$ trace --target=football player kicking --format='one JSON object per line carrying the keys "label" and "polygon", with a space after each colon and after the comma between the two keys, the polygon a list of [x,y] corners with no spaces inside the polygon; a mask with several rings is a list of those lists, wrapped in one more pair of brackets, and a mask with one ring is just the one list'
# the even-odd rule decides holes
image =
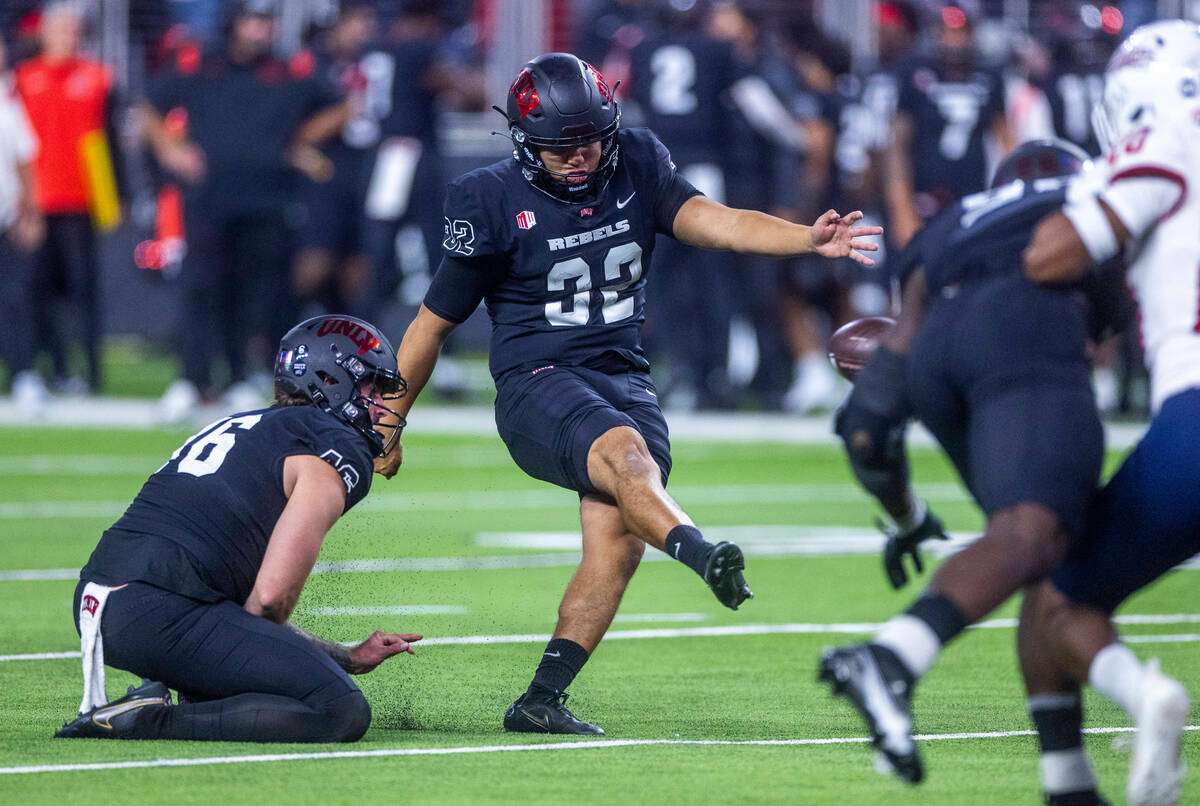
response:
{"label": "football player kicking", "polygon": [[[829,651],[820,662],[820,676],[861,713],[877,748],[903,780],[916,784],[923,778],[923,766],[912,733],[910,703],[914,685],[932,666],[943,646],[1018,591],[1045,578],[1060,563],[1073,536],[1079,536],[1102,469],[1103,435],[1090,384],[1089,341],[1121,317],[1118,266],[1069,289],[1044,289],[1021,275],[1021,256],[1039,219],[1062,206],[1067,195],[1067,176],[1079,170],[1088,156],[1065,141],[1037,141],[1021,146],[1000,164],[991,190],[966,197],[919,232],[900,259],[904,293],[900,318],[856,379],[855,388],[836,420],[857,477],[897,521],[884,564],[895,587],[906,581],[900,558],[927,537],[942,537],[941,526],[909,492],[903,433],[910,414],[920,418],[935,436],[988,520],[983,536],[942,564],[922,595],[906,611],[887,622],[869,644]],[[1079,749],[1080,708],[1077,689],[1050,698],[1037,678],[1040,659],[1027,647],[1027,615],[1023,610],[1018,645],[1033,717],[1048,758],[1055,764]],[[1095,780],[1063,792],[1057,768],[1043,781],[1052,803],[1096,803]],[[1065,732],[1044,730],[1052,711],[1057,724],[1074,718],[1074,747],[1059,743]]]}
{"label": "football player kicking", "polygon": [[[619,105],[599,72],[573,55],[552,52],[527,63],[510,88],[506,112],[515,157],[469,173],[450,184],[445,209],[444,258],[421,307],[400,345],[397,364],[409,383],[409,394],[397,407],[405,415],[430,376],[446,336],[485,299],[492,322],[490,368],[497,386],[496,425],[514,460],[528,475],[579,492],[583,558],[559,605],[557,626],[527,691],[510,706],[502,724],[508,731],[601,734],[601,728],[577,719],[565,706],[565,692],[605,633],[648,543],[696,571],[725,606],[735,609],[753,595],[743,578],[744,556],[734,543],[710,544],[664,489],[671,465],[667,428],[640,343],[646,273],[656,234],[664,233],[691,245],[780,257],[811,253],[872,263],[861,251],[878,248],[857,238],[881,233],[880,227],[854,227],[862,213],[824,213],[811,229],[754,211],[731,209],[705,198],[677,173],[667,151],[648,129],[621,130]],[[393,473],[401,458],[398,450],[385,472]]]}
{"label": "football player kicking", "polygon": [[[330,526],[369,492],[373,460],[396,444],[401,429],[377,423],[405,388],[390,345],[371,324],[349,317],[324,316],[305,321],[284,336],[275,368],[276,400],[273,407],[223,418],[189,439],[145,484],[123,516],[104,535],[82,571],[73,606],[83,648],[84,698],[79,717],[54,734],[59,737],[280,742],[356,741],[368,729],[372,712],[363,694],[348,675],[369,672],[390,656],[407,651],[420,635],[375,633],[352,649],[305,634],[288,621]],[[107,664],[147,678],[122,698],[106,704],[103,666]],[[168,688],[178,690],[181,703],[172,706]]]}
{"label": "football player kicking", "polygon": [[[1046,657],[1046,675],[1063,686],[1090,683],[1133,717],[1137,730],[1127,784],[1129,804],[1173,804],[1180,798],[1184,774],[1179,745],[1190,709],[1184,686],[1162,673],[1156,659],[1143,664],[1119,639],[1109,616],[1126,598],[1200,550],[1200,358],[1200,205],[1193,189],[1200,184],[1200,160],[1194,147],[1200,114],[1200,25],[1175,19],[1139,27],[1111,57],[1095,122],[1106,158],[1093,177],[1079,179],[1081,198],[1043,222],[1026,254],[1026,274],[1039,282],[1062,283],[1086,276],[1091,265],[1124,251],[1130,263],[1127,280],[1139,304],[1141,333],[1150,378],[1153,418],[1146,434],[1099,495],[1087,536],[1039,592],[1037,644]],[[1084,756],[1075,767],[1090,772]]]}

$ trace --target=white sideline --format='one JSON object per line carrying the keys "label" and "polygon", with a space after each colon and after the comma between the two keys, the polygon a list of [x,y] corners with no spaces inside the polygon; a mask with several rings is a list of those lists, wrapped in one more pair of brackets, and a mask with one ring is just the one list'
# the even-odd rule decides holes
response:
{"label": "white sideline", "polygon": [[[753,635],[796,635],[801,634],[862,635],[871,634],[881,627],[882,623],[864,622],[818,624],[814,623],[750,624],[695,627],[611,630],[605,634],[605,641],[691,637],[727,637]],[[552,637],[547,633],[432,637],[423,640],[418,647],[439,646],[526,643],[544,643]],[[1160,625],[1200,623],[1200,614],[1121,615],[1114,619],[1117,624],[1139,624]],[[0,655],[0,661],[41,660],[79,658],[80,652],[58,652]],[[1161,635],[1125,636],[1124,640],[1134,642],[1191,642],[1200,640],[1200,635]],[[1016,618],[996,618],[973,625],[968,629],[1014,629],[1017,625]]]}
{"label": "white sideline", "polygon": [[[818,738],[769,740],[700,740],[666,739],[590,740],[532,744],[380,749],[376,750],[314,752],[306,753],[203,757],[30,766],[0,767],[0,775],[168,767],[177,767],[307,760],[480,754],[502,752],[548,751],[646,746],[702,746],[763,747],[862,744],[871,741],[866,737]],[[920,741],[944,741],[1006,738],[1036,736],[1033,730],[1004,731],[940,734],[921,734],[913,737]],[[1083,729],[1084,734],[1117,734],[1134,732],[1133,727],[1100,727]],[[1185,731],[1199,730],[1200,726],[1187,725]]]}

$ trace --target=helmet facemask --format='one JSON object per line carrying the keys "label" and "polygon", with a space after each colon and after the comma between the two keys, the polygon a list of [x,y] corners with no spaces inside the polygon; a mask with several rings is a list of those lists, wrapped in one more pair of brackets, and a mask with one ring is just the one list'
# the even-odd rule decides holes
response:
{"label": "helmet facemask", "polygon": [[[342,367],[354,381],[354,391],[346,402],[334,413],[364,435],[376,449],[376,455],[380,457],[387,456],[394,447],[406,423],[406,419],[393,409],[384,404],[404,397],[407,392],[407,383],[396,371],[368,365],[355,355],[341,353],[335,345],[331,345],[335,363]],[[382,412],[383,420],[376,422],[373,415],[375,411]],[[373,399],[376,392],[383,404]],[[323,376],[322,380],[332,380],[331,376]],[[369,390],[364,393],[364,385]]]}
{"label": "helmet facemask", "polygon": [[[620,118],[619,110],[614,120],[599,136],[566,137],[550,139],[536,138],[527,134],[517,124],[510,124],[510,135],[514,144],[514,158],[520,163],[523,176],[535,187],[558,201],[574,204],[592,204],[601,196],[616,170],[619,150],[616,139]],[[540,150],[565,149],[586,145],[597,141],[601,143],[600,160],[595,170],[581,174],[558,173],[548,168],[541,157]]]}

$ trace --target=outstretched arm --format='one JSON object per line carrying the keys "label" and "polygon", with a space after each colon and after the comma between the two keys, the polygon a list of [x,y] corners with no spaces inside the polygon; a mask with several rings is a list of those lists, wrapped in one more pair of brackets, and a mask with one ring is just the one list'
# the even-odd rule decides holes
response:
{"label": "outstretched arm", "polygon": [[792,223],[762,212],[727,207],[703,196],[692,196],[681,206],[673,221],[673,235],[683,243],[707,249],[724,250],[779,258],[808,254],[817,254],[827,257],[849,257],[865,265],[873,265],[874,261],[861,252],[877,250],[879,245],[858,239],[882,234],[883,228],[854,226],[862,217],[862,212],[856,211],[843,216],[832,210],[825,212],[811,227]]}

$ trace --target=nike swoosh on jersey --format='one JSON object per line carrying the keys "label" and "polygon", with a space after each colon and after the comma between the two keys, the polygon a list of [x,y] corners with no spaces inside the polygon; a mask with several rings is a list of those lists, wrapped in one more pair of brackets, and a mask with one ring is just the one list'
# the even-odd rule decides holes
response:
{"label": "nike swoosh on jersey", "polygon": [[636,196],[636,190],[631,195],[623,200],[617,199],[616,205],[618,209],[622,209],[629,204],[632,199]]}

